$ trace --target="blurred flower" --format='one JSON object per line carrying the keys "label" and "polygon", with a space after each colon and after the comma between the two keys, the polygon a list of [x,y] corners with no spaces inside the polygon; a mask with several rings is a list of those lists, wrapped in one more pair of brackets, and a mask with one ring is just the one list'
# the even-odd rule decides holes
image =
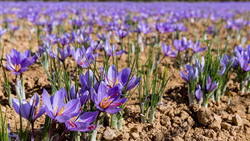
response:
{"label": "blurred flower", "polygon": [[131,31],[126,31],[122,29],[117,30],[115,31],[116,35],[120,37],[121,38],[125,38],[130,32]]}
{"label": "blurred flower", "polygon": [[108,40],[107,40],[105,45],[104,48],[106,52],[109,56],[117,56],[122,54],[125,53],[125,50],[117,51],[116,53],[117,48],[117,44],[114,44],[112,47],[112,49]]}
{"label": "blurred flower", "polygon": [[197,87],[197,90],[195,91],[195,95],[199,102],[203,97],[203,93],[199,84]]}
{"label": "blurred flower", "polygon": [[23,53],[16,51],[18,50],[12,49],[11,50],[10,55],[6,54],[6,62],[7,60],[6,68],[12,72],[12,74],[17,75],[19,75],[28,70],[28,66],[32,65],[32,64],[39,58],[35,55],[31,57],[31,54],[29,50],[28,50]]}
{"label": "blurred flower", "polygon": [[164,43],[162,43],[162,49],[165,56],[167,56],[175,58],[176,57],[178,52],[176,51],[172,51],[171,46],[168,46]]}
{"label": "blurred flower", "polygon": [[192,45],[191,40],[189,40],[189,43],[186,38],[187,37],[183,37],[181,41],[177,40],[174,40],[174,47],[180,52],[181,52],[185,50]]}
{"label": "blurred flower", "polygon": [[0,27],[0,37],[7,32],[7,29],[2,29],[1,25]]}
{"label": "blurred flower", "polygon": [[190,45],[189,47],[195,52],[193,53],[197,53],[202,52],[206,50],[206,47],[200,47],[200,42],[198,42],[200,41],[196,42],[196,44],[192,44],[194,43],[190,42],[189,41]]}
{"label": "blurred flower", "polygon": [[95,56],[93,53],[93,49],[92,48],[88,48],[87,50],[87,52],[83,46],[82,48],[78,48],[76,51],[73,47],[72,51],[72,55],[75,60],[78,64],[80,66],[83,68],[88,68],[90,67],[90,63],[91,64],[94,62]]}
{"label": "blurred flower", "polygon": [[210,77],[210,76],[207,77],[206,90],[208,92],[212,92],[217,88],[218,84],[218,83],[215,82],[217,81],[213,81],[213,84]]}
{"label": "blurred flower", "polygon": [[192,81],[193,81],[198,77],[198,73],[199,73],[197,68],[195,68],[189,65],[185,65],[185,70],[186,74],[182,71],[180,71],[180,75],[182,78],[183,79],[189,83]]}

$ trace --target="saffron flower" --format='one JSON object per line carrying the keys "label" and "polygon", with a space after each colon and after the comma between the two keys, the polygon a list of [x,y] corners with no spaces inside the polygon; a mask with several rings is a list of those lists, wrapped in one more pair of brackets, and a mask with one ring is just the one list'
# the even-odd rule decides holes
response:
{"label": "saffron flower", "polygon": [[174,47],[180,52],[184,51],[185,50],[192,45],[191,40],[188,42],[186,38],[187,37],[183,37],[181,41],[177,40],[174,40]]}
{"label": "saffron flower", "polygon": [[96,125],[90,125],[90,123],[94,121],[98,115],[100,113],[97,111],[93,112],[86,112],[82,114],[82,115],[78,117],[76,116],[65,122],[65,125],[67,132],[72,131],[86,132],[89,131],[94,130],[96,127]]}
{"label": "saffron flower", "polygon": [[66,121],[79,114],[81,106],[80,101],[79,99],[73,99],[69,101],[66,103],[64,103],[65,95],[67,95],[67,93],[65,89],[63,87],[62,89],[58,91],[52,96],[51,97],[45,89],[43,90],[42,99],[45,106],[45,110],[48,116],[54,120],[60,122],[60,123],[64,123]]}
{"label": "saffron flower", "polygon": [[2,29],[1,25],[0,27],[0,37],[7,32],[7,29]]}
{"label": "saffron flower", "polygon": [[7,60],[6,68],[10,71],[15,75],[19,75],[28,70],[28,66],[32,65],[38,58],[36,55],[32,56],[31,55],[30,51],[28,50],[23,53],[16,51],[18,50],[12,49],[11,50],[10,55],[6,54],[6,62]]}
{"label": "saffron flower", "polygon": [[92,87],[91,92],[91,98],[92,100],[95,104],[96,108],[100,110],[100,111],[104,111],[109,113],[112,114],[119,113],[117,112],[121,111],[121,108],[118,108],[127,101],[127,98],[120,98],[121,96],[121,91],[118,85],[113,88],[109,89],[104,82],[101,82],[99,87],[97,93],[96,92]]}
{"label": "saffron flower", "polygon": [[200,41],[196,42],[196,44],[192,44],[194,43],[190,42],[190,48],[194,51],[192,52],[197,53],[202,52],[206,50],[206,47],[200,47],[200,42],[198,42]]}
{"label": "saffron flower", "polygon": [[168,46],[164,43],[162,43],[162,49],[165,57],[166,56],[175,58],[176,57],[178,52],[177,51],[173,51],[171,48],[171,46]]}
{"label": "saffron flower", "polygon": [[[87,89],[81,88],[76,94],[75,88],[76,87],[72,85],[70,91],[70,99],[69,97],[68,101],[74,99],[79,99],[80,101],[81,107],[85,104],[88,99],[89,95],[89,91],[85,90]],[[65,95],[66,98],[68,95]],[[65,94],[67,94],[66,92]]]}
{"label": "saffron flower", "polygon": [[15,98],[12,99],[13,107],[16,112],[22,117],[28,120],[29,121],[31,122],[29,123],[34,123],[36,119],[43,115],[45,112],[45,106],[42,106],[39,110],[38,108],[40,101],[39,97],[36,93],[30,100],[28,103],[27,101],[23,99],[24,100],[19,101],[19,99]]}
{"label": "saffron flower", "polygon": [[85,75],[80,74],[79,80],[81,85],[82,89],[86,90],[90,90],[92,86],[92,83],[96,91],[97,87],[98,89],[99,84],[96,79],[92,71],[90,70],[88,70],[85,74]]}
{"label": "saffron flower", "polygon": [[122,29],[118,29],[120,30],[115,30],[116,35],[120,37],[121,38],[125,38],[130,32],[131,31],[126,31]]}
{"label": "saffron flower", "polygon": [[106,40],[106,44],[105,44],[104,48],[106,52],[109,56],[117,56],[122,54],[125,53],[125,50],[117,51],[116,52],[117,48],[117,44],[115,44],[111,47],[109,42],[107,41],[109,40]]}
{"label": "saffron flower", "polygon": [[180,71],[180,75],[183,79],[189,83],[192,81],[193,81],[198,77],[198,73],[199,73],[197,68],[195,68],[189,65],[185,65],[185,70],[186,74],[182,71]]}
{"label": "saffron flower", "polygon": [[218,83],[215,82],[217,81],[213,81],[213,84],[210,77],[210,76],[207,77],[206,90],[208,92],[212,92],[217,88],[218,84]]}
{"label": "saffron flower", "polygon": [[[47,48],[47,51],[49,55],[53,58],[57,58],[62,62],[64,62],[66,58],[70,56],[71,54],[71,52],[70,45],[69,45],[64,49],[59,48],[54,52],[56,53],[53,52],[51,48]],[[58,51],[57,50],[59,50],[59,53],[57,53]]]}
{"label": "saffron flower", "polygon": [[195,95],[199,102],[203,97],[203,93],[199,84],[197,87],[197,90],[195,91]]}
{"label": "saffron flower", "polygon": [[78,48],[76,51],[73,47],[72,51],[72,55],[75,60],[79,66],[81,66],[83,68],[88,68],[90,67],[90,63],[91,64],[94,62],[95,56],[94,54],[93,56],[93,50],[92,48],[88,48],[86,51],[84,47],[80,48],[82,49]]}
{"label": "saffron flower", "polygon": [[112,88],[119,84],[120,89],[123,89],[127,84],[126,91],[128,91],[132,89],[138,85],[140,81],[140,78],[135,76],[134,76],[129,80],[130,75],[131,71],[130,68],[126,68],[122,69],[118,74],[116,67],[113,65],[112,65],[109,67],[108,74],[105,74],[104,72],[104,81],[107,87]]}

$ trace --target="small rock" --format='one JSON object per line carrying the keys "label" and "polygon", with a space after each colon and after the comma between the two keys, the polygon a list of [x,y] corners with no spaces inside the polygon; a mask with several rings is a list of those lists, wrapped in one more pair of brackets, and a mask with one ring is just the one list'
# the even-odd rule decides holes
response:
{"label": "small rock", "polygon": [[109,128],[108,128],[104,131],[103,136],[103,138],[106,140],[113,140],[116,136],[115,132],[111,129]]}
{"label": "small rock", "polygon": [[229,131],[231,127],[231,125],[229,123],[223,122],[222,121],[221,126],[222,128],[228,130]]}
{"label": "small rock", "polygon": [[189,114],[187,112],[183,111],[182,111],[180,115],[180,117],[182,120],[186,120],[189,116]]}
{"label": "small rock", "polygon": [[129,116],[130,114],[131,112],[132,114],[132,109],[127,107],[125,107],[124,110],[124,116]]}
{"label": "small rock", "polygon": [[208,126],[209,128],[214,130],[217,131],[221,129],[221,125],[218,121],[214,120],[216,121],[212,121],[214,122]]}
{"label": "small rock", "polygon": [[241,117],[237,114],[235,114],[232,119],[232,121],[235,125],[240,126],[244,125],[243,124],[243,121]]}
{"label": "small rock", "polygon": [[164,137],[165,136],[161,133],[157,133],[155,136],[154,134],[153,141],[162,141]]}
{"label": "small rock", "polygon": [[201,124],[206,125],[210,125],[212,123],[213,119],[213,117],[211,111],[207,108],[203,107],[197,112],[198,122]]}
{"label": "small rock", "polygon": [[123,138],[127,140],[129,140],[130,136],[129,133],[125,133],[124,135],[123,133]]}
{"label": "small rock", "polygon": [[205,133],[206,135],[206,136],[213,139],[214,138],[218,135],[217,134],[214,130],[209,130]]}
{"label": "small rock", "polygon": [[161,120],[160,121],[161,125],[166,126],[170,126],[171,124],[170,118],[167,116],[162,116]]}
{"label": "small rock", "polygon": [[140,137],[139,134],[134,132],[134,133],[131,134],[134,139],[138,139]]}
{"label": "small rock", "polygon": [[228,100],[229,99],[225,96],[224,96],[219,99],[223,102],[227,102]]}
{"label": "small rock", "polygon": [[166,106],[162,105],[161,105],[157,107],[157,110],[161,113],[167,112],[166,111]]}
{"label": "small rock", "polygon": [[138,133],[142,132],[143,126],[141,125],[136,125],[132,128],[131,129],[130,131],[132,132],[136,132]]}
{"label": "small rock", "polygon": [[222,121],[221,117],[219,115],[215,114],[214,114],[213,113],[214,119],[215,120],[219,123],[223,122]]}
{"label": "small rock", "polygon": [[172,119],[174,123],[175,123],[179,125],[183,122],[182,121],[180,117],[173,117]]}
{"label": "small rock", "polygon": [[194,125],[194,121],[192,117],[189,116],[187,120],[189,125],[192,127]]}

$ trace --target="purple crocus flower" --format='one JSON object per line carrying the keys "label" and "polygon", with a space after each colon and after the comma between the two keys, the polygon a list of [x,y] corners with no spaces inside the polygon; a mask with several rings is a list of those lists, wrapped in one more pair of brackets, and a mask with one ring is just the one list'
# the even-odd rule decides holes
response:
{"label": "purple crocus flower", "polygon": [[184,51],[185,50],[189,47],[190,47],[191,43],[191,40],[188,42],[186,38],[187,37],[183,37],[181,41],[178,40],[174,40],[174,47],[180,52]]}
{"label": "purple crocus flower", "polygon": [[148,26],[149,25],[145,22],[140,22],[138,26],[135,30],[135,32],[147,34],[150,33],[152,28]]}
{"label": "purple crocus flower", "polygon": [[99,85],[92,71],[90,70],[88,70],[85,74],[85,75],[80,74],[79,80],[82,87],[82,89],[89,90],[91,89],[92,85],[92,83],[96,91]]}
{"label": "purple crocus flower", "polygon": [[213,92],[217,87],[218,85],[219,84],[215,82],[217,81],[213,81],[213,84],[211,79],[210,76],[207,77],[206,90],[208,92]]}
{"label": "purple crocus flower", "polygon": [[9,26],[10,30],[14,32],[19,29],[19,26],[15,26],[11,24]]}
{"label": "purple crocus flower", "polygon": [[118,74],[116,67],[113,65],[112,65],[109,67],[108,74],[105,74],[104,72],[104,81],[107,87],[112,88],[116,86],[117,85],[119,85],[120,89],[123,89],[127,84],[126,91],[128,91],[132,89],[138,85],[140,81],[140,78],[135,76],[134,76],[129,80],[130,75],[131,71],[130,68],[126,68],[122,69]]}
{"label": "purple crocus flower", "polygon": [[111,30],[106,36],[103,32],[103,34],[97,34],[97,36],[100,40],[105,41],[105,40],[109,40],[110,37],[112,33]]}
{"label": "purple crocus flower", "polygon": [[199,73],[197,68],[195,68],[189,65],[185,65],[185,70],[186,74],[182,71],[180,71],[180,75],[183,79],[189,83],[192,81],[193,81],[198,77],[198,73]]}
{"label": "purple crocus flower", "polygon": [[215,31],[215,30],[214,26],[210,26],[206,28],[208,29],[205,31],[209,34],[213,34]]}
{"label": "purple crocus flower", "polygon": [[56,35],[55,34],[51,34],[50,36],[50,34],[46,34],[46,36],[45,37],[41,36],[41,37],[43,40],[44,41],[52,45],[57,43],[58,41],[58,39]]}
{"label": "purple crocus flower", "polygon": [[6,54],[6,62],[7,60],[6,68],[12,72],[12,74],[17,75],[19,75],[28,70],[28,66],[32,65],[32,64],[39,58],[35,55],[31,57],[31,54],[29,50],[28,50],[23,53],[16,51],[18,50],[12,49],[11,50],[10,55]]}
{"label": "purple crocus flower", "polygon": [[241,67],[245,72],[250,71],[250,64],[249,66],[250,62],[249,58],[246,54],[242,54],[244,55],[240,56],[240,58],[238,58],[239,63]]}
{"label": "purple crocus flower", "polygon": [[171,48],[171,46],[168,46],[164,43],[162,43],[162,49],[165,57],[166,56],[175,58],[176,57],[178,52],[177,51],[173,51]]}
{"label": "purple crocus flower", "polygon": [[199,84],[197,87],[197,90],[195,91],[195,95],[199,102],[203,97],[203,93]]}
{"label": "purple crocus flower", "polygon": [[7,32],[7,29],[2,29],[1,25],[0,27],[0,37]]}
{"label": "purple crocus flower", "polygon": [[39,111],[38,108],[40,101],[39,97],[36,93],[30,100],[28,103],[27,101],[23,99],[23,101],[22,99],[20,104],[20,100],[16,98],[13,98],[12,101],[14,110],[22,117],[26,119],[32,123],[34,123],[36,119],[43,115],[45,112],[45,106],[42,106]]}
{"label": "purple crocus flower", "polygon": [[79,47],[76,51],[73,47],[72,51],[72,55],[75,60],[78,64],[80,66],[83,68],[89,68],[90,66],[90,64],[92,64],[95,58],[95,55],[93,55],[93,50],[92,48],[88,48],[87,50],[87,52],[83,46],[81,49]]}
{"label": "purple crocus flower", "polygon": [[52,96],[51,97],[45,89],[43,91],[42,99],[45,106],[45,110],[48,116],[54,120],[59,121],[57,122],[63,123],[70,119],[71,118],[79,114],[81,106],[80,101],[79,99],[73,99],[69,101],[65,104],[64,101],[65,95],[67,95],[67,93],[65,89],[63,87],[62,89],[58,91]]}
{"label": "purple crocus flower", "polygon": [[[61,49],[61,48],[56,49],[55,54],[52,50],[52,48],[47,48],[47,51],[49,55],[53,58],[59,58],[60,61],[64,62],[66,58],[70,56],[71,55],[71,51],[70,46],[69,44],[65,49]],[[57,50],[59,50],[59,54],[58,55]]]}
{"label": "purple crocus flower", "polygon": [[190,46],[189,47],[194,51],[192,52],[197,53],[202,52],[206,50],[206,47],[200,47],[200,42],[198,42],[200,41],[196,42],[196,44],[192,44],[192,42],[188,42],[190,43]]}
{"label": "purple crocus flower", "polygon": [[195,67],[199,70],[197,71],[203,72],[205,64],[205,61],[204,56],[202,56],[201,61],[198,59],[195,60]]}
{"label": "purple crocus flower", "polygon": [[[76,94],[75,86],[72,85],[70,91],[70,99],[69,97],[68,101],[74,99],[79,99],[81,104],[81,107],[84,105],[89,98],[89,90],[88,92],[85,88],[81,88]],[[68,97],[68,95],[65,95],[65,97]]]}
{"label": "purple crocus flower", "polygon": [[98,115],[100,113],[97,111],[93,112],[86,112],[81,115],[78,117],[76,116],[65,122],[65,125],[67,132],[74,131],[85,132],[93,130],[96,128],[96,125],[90,125],[90,123],[94,121]]}
{"label": "purple crocus flower", "polygon": [[117,56],[122,54],[125,53],[125,50],[117,51],[116,53],[117,48],[117,44],[114,44],[112,47],[112,49],[108,40],[107,40],[105,45],[104,48],[106,52],[109,56]]}
{"label": "purple crocus flower", "polygon": [[116,35],[120,37],[121,38],[125,38],[130,32],[131,31],[126,31],[122,29],[117,30],[115,31]]}
{"label": "purple crocus flower", "polygon": [[121,111],[121,108],[118,108],[127,101],[127,98],[120,98],[121,96],[121,91],[118,85],[113,88],[109,89],[104,82],[101,82],[99,87],[97,93],[96,92],[92,87],[91,92],[91,98],[92,100],[95,104],[96,108],[100,110],[100,111],[104,111],[109,113],[112,114],[119,113],[117,112]]}
{"label": "purple crocus flower", "polygon": [[70,34],[67,34],[67,33],[63,35],[64,36],[58,39],[59,41],[62,45],[63,46],[64,46],[72,42],[72,39],[70,39]]}

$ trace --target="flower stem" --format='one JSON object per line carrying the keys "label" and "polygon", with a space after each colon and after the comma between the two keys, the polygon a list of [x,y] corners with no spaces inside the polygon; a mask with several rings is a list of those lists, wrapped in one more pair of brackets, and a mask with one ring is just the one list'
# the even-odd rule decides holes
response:
{"label": "flower stem", "polygon": [[56,123],[56,122],[57,121],[53,120],[51,125],[49,131],[47,138],[47,141],[51,140],[50,139],[51,134]]}
{"label": "flower stem", "polygon": [[112,115],[111,116],[111,128],[113,128],[117,129],[117,116],[118,115],[114,114]]}
{"label": "flower stem", "polygon": [[35,140],[34,135],[34,123],[31,123],[32,130],[31,135],[31,141],[34,141]]}

